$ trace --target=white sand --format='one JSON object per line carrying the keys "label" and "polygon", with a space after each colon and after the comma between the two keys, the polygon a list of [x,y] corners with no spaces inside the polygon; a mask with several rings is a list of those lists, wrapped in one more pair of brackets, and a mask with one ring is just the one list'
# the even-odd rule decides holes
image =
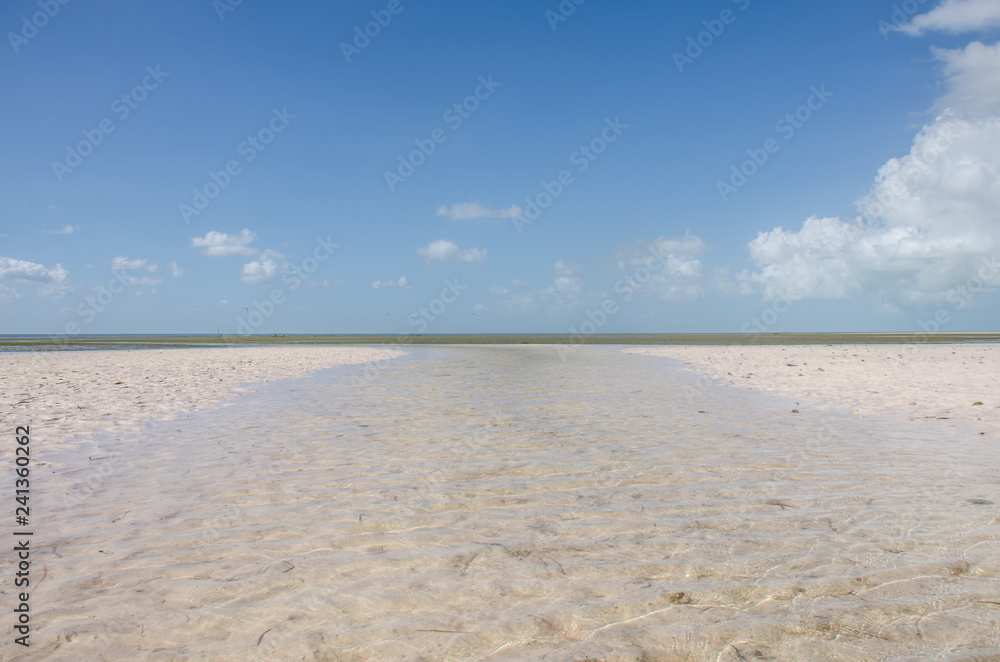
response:
{"label": "white sand", "polygon": [[174,417],[187,412],[211,408],[223,400],[239,395],[256,383],[296,377],[334,366],[363,363],[400,356],[402,352],[388,349],[314,346],[270,346],[116,351],[35,352],[0,354],[4,378],[0,398],[0,406],[16,424],[34,424],[37,435],[44,435],[47,444],[59,443],[78,435],[92,435],[106,430],[122,431],[139,429],[147,420]]}
{"label": "white sand", "polygon": [[915,421],[952,421],[960,425],[995,430],[1000,426],[1000,390],[996,387],[1000,368],[1000,346],[993,344],[946,344],[942,345],[850,345],[641,347],[626,349],[628,353],[667,357],[683,362],[688,369],[740,388],[771,391],[819,408],[850,411],[858,416],[904,415]]}
{"label": "white sand", "polygon": [[[76,447],[32,471],[32,649],[27,657],[11,643],[13,562],[0,568],[2,660],[401,660],[687,660],[691,662],[754,660],[991,660],[1000,648],[1000,614],[995,605],[1000,573],[1000,519],[995,508],[997,449],[989,436],[954,444],[955,435],[933,434],[842,416],[832,431],[817,416],[781,414],[710,379],[698,398],[726,414],[706,417],[677,395],[689,380],[663,358],[624,356],[615,348],[587,347],[563,361],[555,346],[415,350],[357,391],[336,372],[278,403],[268,388],[187,423],[107,442],[92,458]],[[55,424],[63,437],[118,420],[121,429],[228,398],[248,384],[388,355],[384,350],[281,347],[8,356],[7,387],[34,423],[33,438],[40,447]],[[996,375],[984,347],[881,347],[735,348],[727,366],[720,348],[645,348],[640,353],[675,353],[694,368],[697,355],[737,384],[747,372],[752,387],[807,384],[806,370],[823,367],[811,392],[816,402],[846,411],[875,391],[892,405],[891,389],[912,389],[929,412],[964,398]]]}

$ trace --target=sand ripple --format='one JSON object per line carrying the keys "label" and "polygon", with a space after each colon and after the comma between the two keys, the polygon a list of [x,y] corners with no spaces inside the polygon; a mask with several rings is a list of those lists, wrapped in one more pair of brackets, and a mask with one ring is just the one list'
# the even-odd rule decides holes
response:
{"label": "sand ripple", "polygon": [[344,367],[251,392],[231,407],[149,427],[140,436],[101,440],[102,461],[64,455],[46,476],[42,537],[50,543],[37,559],[49,574],[34,596],[39,659],[384,660],[988,660],[1000,656],[1000,542],[995,445],[839,415],[789,414],[789,402],[778,396],[692,389],[694,378],[650,357],[624,355],[611,348],[585,348],[563,362],[553,347],[420,348],[390,363],[359,391],[350,385],[361,368]]}

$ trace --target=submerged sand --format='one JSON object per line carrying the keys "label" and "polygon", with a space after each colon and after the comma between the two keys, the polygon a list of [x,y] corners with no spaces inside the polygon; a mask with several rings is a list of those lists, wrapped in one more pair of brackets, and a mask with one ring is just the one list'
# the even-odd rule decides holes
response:
{"label": "submerged sand", "polygon": [[[669,346],[628,348],[626,353],[670,358],[682,362],[686,369],[700,373],[725,384],[745,389],[770,391],[825,410],[850,412],[856,416],[905,417],[915,421],[951,421],[976,430],[1000,431],[1000,389],[996,383],[1000,372],[1000,344],[944,344],[940,345],[895,345],[705,346]],[[702,380],[698,386],[708,388],[709,384]]]}
{"label": "submerged sand", "polygon": [[[1000,658],[1000,524],[995,437],[965,437],[850,415],[843,400],[827,415],[791,414],[784,395],[704,385],[666,360],[588,346],[564,358],[556,347],[420,348],[369,371],[358,388],[359,367],[349,366],[259,386],[217,408],[94,442],[94,452],[71,447],[33,468],[33,648],[27,656],[7,639],[0,646],[0,659],[89,660],[477,660],[738,661],[761,660],[994,660]],[[149,404],[180,389],[197,401],[184,376],[205,367],[203,393],[223,398],[217,379],[243,354],[222,352],[210,371],[202,350],[167,351],[159,365],[175,377],[146,387]],[[44,360],[69,386],[120,413],[123,429],[137,409],[105,382],[84,383],[76,357],[53,355]],[[298,348],[269,348],[254,358],[256,380],[272,379],[281,364],[324,366],[337,354],[302,354]],[[108,356],[100,378],[141,377],[153,354],[128,352]],[[44,404],[53,417],[74,400],[44,388],[25,412]],[[10,633],[11,583],[4,576],[0,627]],[[946,378],[958,383],[964,373],[950,369]],[[787,363],[815,359],[789,353]],[[36,423],[41,441],[49,424]]]}

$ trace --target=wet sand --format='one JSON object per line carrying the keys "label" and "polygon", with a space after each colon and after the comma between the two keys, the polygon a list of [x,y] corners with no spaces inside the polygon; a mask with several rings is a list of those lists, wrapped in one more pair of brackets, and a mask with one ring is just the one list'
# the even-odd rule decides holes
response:
{"label": "wet sand", "polygon": [[[841,408],[791,414],[794,401],[781,393],[704,386],[673,362],[609,347],[582,348],[562,360],[557,347],[415,347],[409,355],[373,366],[347,365],[263,385],[220,407],[54,451],[34,471],[38,486],[35,577],[44,577],[32,593],[34,659],[243,660],[994,660],[1000,653],[1000,526],[997,435],[958,437],[948,431],[853,415]],[[1,659],[20,659],[8,639],[0,650]]]}

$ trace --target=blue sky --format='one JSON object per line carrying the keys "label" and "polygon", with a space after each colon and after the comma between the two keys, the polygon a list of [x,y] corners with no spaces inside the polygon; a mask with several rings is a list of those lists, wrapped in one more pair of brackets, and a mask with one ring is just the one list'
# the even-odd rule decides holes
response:
{"label": "blue sky", "polygon": [[1000,3],[990,0],[806,3],[723,0],[696,4],[581,2],[432,3],[416,0],[339,3],[184,0],[166,3],[15,1],[0,8],[4,133],[0,155],[0,333],[273,333],[696,332],[997,330],[1000,244]]}

